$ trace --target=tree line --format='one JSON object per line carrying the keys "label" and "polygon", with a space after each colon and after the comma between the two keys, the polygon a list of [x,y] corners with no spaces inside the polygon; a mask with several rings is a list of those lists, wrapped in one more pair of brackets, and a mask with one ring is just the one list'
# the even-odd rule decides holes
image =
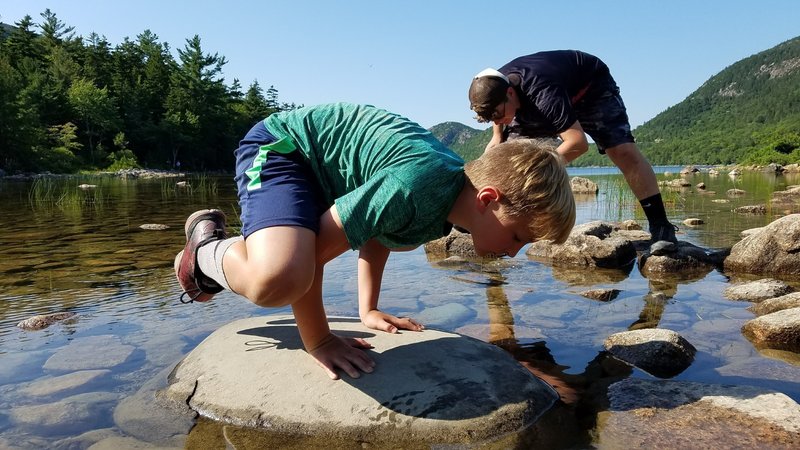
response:
{"label": "tree line", "polygon": [[168,43],[161,42],[150,29],[113,47],[103,36],[92,33],[86,38],[75,35],[74,30],[47,8],[37,24],[29,14],[12,26],[0,27],[0,166],[6,172],[39,172],[70,173],[82,170],[113,170],[138,167],[201,170],[231,170],[233,163],[232,151],[243,134],[257,121],[275,112],[295,108],[299,105],[279,102],[277,89],[271,86],[265,90],[254,80],[245,91],[238,80],[226,85],[222,69],[227,62],[224,56],[204,52],[198,35],[188,39],[174,58]]}

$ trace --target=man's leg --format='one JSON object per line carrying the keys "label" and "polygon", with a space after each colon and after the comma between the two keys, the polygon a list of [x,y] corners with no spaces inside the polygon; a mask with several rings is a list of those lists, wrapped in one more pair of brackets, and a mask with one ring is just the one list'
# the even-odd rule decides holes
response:
{"label": "man's leg", "polygon": [[639,150],[635,143],[625,143],[606,149],[605,152],[623,174],[628,184],[644,209],[645,214],[648,220],[653,242],[664,240],[672,242],[677,242],[675,235],[676,228],[668,221],[665,209],[658,185],[656,177],[651,165]]}

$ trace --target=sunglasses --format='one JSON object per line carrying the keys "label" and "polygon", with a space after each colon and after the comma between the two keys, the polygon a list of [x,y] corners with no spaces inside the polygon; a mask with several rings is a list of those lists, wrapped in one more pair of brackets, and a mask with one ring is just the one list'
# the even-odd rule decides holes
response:
{"label": "sunglasses", "polygon": [[495,122],[493,121],[499,120],[505,117],[506,111],[506,105],[509,99],[505,98],[507,99],[502,103],[502,111],[500,111],[497,106],[492,112],[490,116],[480,115],[480,114],[475,116],[475,119],[480,123]]}

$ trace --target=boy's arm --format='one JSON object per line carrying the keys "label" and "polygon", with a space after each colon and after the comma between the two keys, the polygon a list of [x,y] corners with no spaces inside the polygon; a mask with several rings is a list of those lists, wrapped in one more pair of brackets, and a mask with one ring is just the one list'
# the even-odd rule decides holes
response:
{"label": "boy's arm", "polygon": [[303,344],[307,351],[332,379],[338,379],[337,367],[356,379],[360,375],[359,371],[371,372],[375,363],[362,351],[357,348],[372,348],[364,339],[341,338],[331,333],[322,301],[322,284],[324,265],[348,249],[349,245],[335,206],[321,216],[319,233],[316,244],[316,269],[313,284],[304,296],[291,305]]}
{"label": "boy's arm", "polygon": [[424,326],[409,318],[398,318],[380,311],[377,307],[383,273],[390,250],[375,239],[370,239],[360,249],[358,263],[358,283],[359,315],[362,321],[367,327],[391,333],[395,333],[399,329],[405,329],[415,331],[421,331]]}

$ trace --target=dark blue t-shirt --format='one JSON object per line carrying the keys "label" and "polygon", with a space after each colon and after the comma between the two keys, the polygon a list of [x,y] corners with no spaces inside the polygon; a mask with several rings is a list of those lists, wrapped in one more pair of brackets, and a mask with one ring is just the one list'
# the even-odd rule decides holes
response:
{"label": "dark blue t-shirt", "polygon": [[561,133],[572,125],[577,119],[573,106],[588,93],[593,81],[610,77],[609,68],[598,58],[587,53],[575,50],[557,50],[540,52],[514,59],[498,70],[507,76],[519,95],[521,104],[514,121],[508,126],[508,131],[530,137],[551,136]]}

